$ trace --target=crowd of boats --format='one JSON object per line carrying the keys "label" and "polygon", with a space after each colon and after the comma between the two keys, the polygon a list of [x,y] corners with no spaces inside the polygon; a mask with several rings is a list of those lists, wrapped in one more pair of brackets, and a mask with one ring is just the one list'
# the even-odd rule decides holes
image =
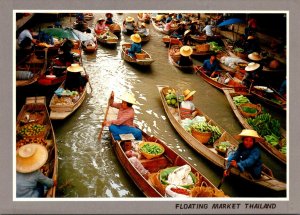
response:
{"label": "crowd of boats", "polygon": [[[181,49],[184,45],[180,37],[171,36],[183,23],[186,32],[192,23],[196,23],[198,28],[204,27],[204,21],[196,15],[182,16],[181,20],[176,19],[174,23],[168,31],[165,30],[164,16],[174,18],[174,14],[136,14],[138,22],[133,29],[126,29],[126,22],[132,22],[133,17],[127,17],[122,24],[114,22],[106,25],[105,30],[98,34],[86,21],[93,20],[93,14],[84,14],[84,19],[77,19],[71,27],[64,27],[58,26],[41,30],[52,37],[52,42],[48,43],[39,38],[40,42],[33,48],[17,50],[16,81],[16,87],[19,88],[36,83],[43,86],[59,86],[54,93],[49,106],[50,115],[44,97],[27,98],[26,103],[17,117],[17,149],[27,144],[36,143],[44,145],[47,149],[49,154],[47,162],[41,168],[46,176],[56,180],[58,176],[58,166],[57,147],[51,120],[63,120],[72,114],[83,102],[87,94],[89,78],[82,62],[82,53],[94,53],[98,48],[98,43],[114,48],[118,45],[121,33],[130,35],[138,33],[140,27],[138,23],[142,23],[148,34],[141,36],[143,43],[150,41],[149,25],[151,24],[155,30],[162,33],[161,39],[168,49],[169,59],[172,65],[185,72],[193,72],[213,86],[223,91],[236,117],[244,128],[257,130],[260,134],[259,127],[250,123],[249,118],[254,119],[265,113],[263,106],[255,102],[260,101],[285,113],[286,109],[286,98],[270,86],[258,86],[254,84],[249,88],[243,85],[242,81],[245,73],[245,68],[251,60],[244,56],[240,58],[232,45],[232,41],[225,39],[219,34],[208,37],[200,32],[192,36],[190,45],[193,57],[202,56],[209,56],[213,53],[211,41],[223,42],[222,50],[216,52],[219,64],[222,69],[217,78],[209,77],[203,67],[194,65],[183,66],[178,63]],[[200,171],[196,169],[185,159],[158,138],[143,132],[143,142],[155,142],[163,149],[163,153],[158,156],[149,158],[140,154],[139,159],[143,169],[150,173],[145,175],[136,167],[126,154],[126,150],[129,146],[136,153],[140,153],[138,142],[128,138],[118,142],[112,138],[113,147],[120,162],[134,182],[147,197],[181,196],[190,197],[225,197],[226,195],[207,179]],[[227,162],[227,149],[238,147],[238,141],[222,128],[213,120],[199,109],[202,115],[210,125],[216,126],[220,131],[220,136],[210,144],[202,143],[198,137],[185,129],[181,122],[178,108],[171,104],[167,103],[166,94],[171,91],[180,96],[182,92],[178,92],[174,86],[168,86],[158,85],[158,91],[165,111],[171,123],[183,139],[197,152],[219,167],[225,169]],[[248,172],[241,172],[236,168],[231,169],[232,173],[248,181],[274,190],[281,191],[286,189],[286,184],[276,179],[273,175],[271,169],[264,164],[261,179],[254,179]],[[259,144],[269,153],[282,162],[286,164],[286,134],[284,129],[280,128],[277,144],[272,140],[268,140],[268,135],[272,135],[272,133],[265,134]],[[122,50],[121,57],[128,63],[137,65],[141,70],[144,66],[148,67],[155,61],[145,49],[134,57],[127,54],[132,43],[121,43]],[[188,174],[192,178],[192,182],[183,186],[169,186],[163,177],[181,168],[189,169]],[[70,90],[66,85],[68,85],[68,78],[72,77],[79,73],[80,78],[85,78],[83,83]],[[242,59],[232,67],[221,61],[224,57]],[[59,56],[65,56],[66,52],[70,53],[73,57],[72,64],[64,64]],[[117,117],[116,109],[109,107],[106,115],[107,119]],[[234,101],[242,96],[248,99],[242,106],[248,106],[247,110]],[[228,145],[224,153],[218,149],[218,145],[226,141]],[[278,71],[280,67],[272,68],[266,63],[263,70],[269,72],[273,70]],[[55,197],[55,186],[47,192],[47,197]],[[67,41],[71,41],[71,46],[67,51],[63,48]],[[43,127],[36,132],[32,132],[37,125]],[[269,123],[264,120],[259,123]],[[21,133],[24,129],[28,133]],[[180,102],[177,96],[176,102]]]}

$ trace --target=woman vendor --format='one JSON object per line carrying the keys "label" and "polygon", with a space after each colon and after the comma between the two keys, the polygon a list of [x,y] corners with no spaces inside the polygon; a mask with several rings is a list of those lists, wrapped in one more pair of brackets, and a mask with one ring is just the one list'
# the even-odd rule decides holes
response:
{"label": "woman vendor", "polygon": [[65,89],[67,89],[71,91],[75,91],[82,92],[88,80],[88,77],[86,76],[82,76],[81,73],[83,71],[83,67],[82,67],[78,64],[73,64],[67,68],[67,75],[65,83]]}
{"label": "woman vendor", "polygon": [[19,148],[16,153],[16,197],[24,198],[33,197],[44,197],[44,191],[45,187],[49,189],[54,186],[56,186],[57,182],[46,176],[39,169],[47,162],[48,156],[48,152],[45,146],[39,144],[35,144],[31,143],[32,144],[27,144]]}
{"label": "woman vendor", "polygon": [[198,112],[195,107],[194,103],[192,102],[193,98],[193,95],[197,92],[195,91],[191,91],[188,89],[186,89],[183,93],[184,99],[185,100],[181,102],[180,107],[180,115],[182,120],[188,118],[192,119],[196,116]]}
{"label": "woman vendor", "polygon": [[193,64],[193,62],[191,58],[190,59],[191,54],[192,56],[193,50],[190,46],[182,46],[180,49],[180,58],[178,64],[181,66],[192,66]]}
{"label": "woman vendor", "polygon": [[135,53],[141,53],[142,49],[141,42],[141,38],[139,34],[134,34],[130,36],[130,38],[133,42],[130,48],[127,50],[126,51],[130,57],[135,58]]}
{"label": "woman vendor", "polygon": [[239,144],[239,145],[236,151],[234,152],[229,153],[227,166],[225,171],[224,172],[225,177],[226,176],[230,174],[229,173],[228,168],[231,166],[239,169],[241,172],[248,171],[254,179],[258,179],[261,177],[262,165],[261,157],[259,148],[257,143],[256,143],[260,138],[256,131],[255,130],[247,129],[243,129],[241,133],[240,132],[239,137],[243,142]]}
{"label": "woman vendor", "polygon": [[219,60],[217,60],[215,55],[211,55],[210,58],[211,59],[208,59],[203,62],[203,66],[202,66],[205,71],[206,75],[210,76],[208,77],[213,77],[218,73],[217,71],[219,70],[218,61]]}
{"label": "woman vendor", "polygon": [[114,107],[118,109],[119,109],[118,115],[116,120],[108,121],[104,121],[103,124],[105,126],[109,126],[109,129],[113,136],[115,140],[119,140],[121,139],[119,135],[122,134],[130,134],[130,133],[134,136],[136,140],[142,140],[142,134],[141,130],[135,127],[133,123],[134,117],[134,110],[131,106],[138,104],[135,98],[134,94],[128,92],[123,94],[120,98],[122,101],[122,103],[115,103],[114,100],[114,93],[112,93],[110,100],[110,106]]}
{"label": "woman vendor", "polygon": [[142,37],[145,37],[149,35],[149,32],[147,31],[146,24],[144,23],[142,23],[140,29],[139,27],[137,31],[134,32],[137,33]]}
{"label": "woman vendor", "polygon": [[103,33],[106,32],[107,28],[107,26],[105,24],[105,19],[101,18],[97,21],[97,23],[94,30],[97,35],[98,33],[98,35]]}
{"label": "woman vendor", "polygon": [[113,19],[112,21],[113,14],[111,13],[107,13],[105,14],[106,18],[106,24],[108,25],[113,24]]}
{"label": "woman vendor", "polygon": [[260,64],[252,62],[248,64],[247,67],[245,67],[246,72],[243,79],[242,83],[248,88],[252,88],[251,87],[255,81],[257,85],[259,80],[259,74],[261,69],[260,68]]}
{"label": "woman vendor", "polygon": [[136,25],[133,17],[128,16],[128,18],[127,16],[123,23],[124,28],[125,26],[126,32],[129,36],[130,35],[133,34],[136,27]]}

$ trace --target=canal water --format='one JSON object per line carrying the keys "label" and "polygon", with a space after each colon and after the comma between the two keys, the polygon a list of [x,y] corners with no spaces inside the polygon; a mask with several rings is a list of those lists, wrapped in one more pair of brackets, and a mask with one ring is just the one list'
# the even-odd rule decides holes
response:
{"label": "canal water", "polygon": [[[143,45],[143,49],[150,53],[155,61],[149,68],[139,68],[122,61],[120,42],[130,42],[129,37],[122,34],[119,44],[114,48],[105,47],[100,44],[96,53],[87,55],[83,53],[83,64],[89,76],[92,89],[88,90],[87,98],[79,109],[66,120],[53,122],[58,148],[59,162],[58,197],[96,197],[100,198],[115,197],[143,197],[143,193],[136,187],[117,159],[112,148],[108,132],[104,130],[101,143],[97,139],[105,113],[108,97],[113,90],[116,98],[126,91],[132,91],[141,105],[134,106],[136,117],[135,123],[148,133],[156,136],[166,142],[168,146],[176,151],[217,186],[221,180],[223,171],[195,152],[177,133],[170,123],[163,108],[156,85],[168,85],[183,90],[188,89],[197,91],[194,97],[194,104],[198,106],[209,116],[232,135],[240,133],[242,128],[232,111],[223,93],[210,85],[194,74],[184,73],[172,66],[168,60],[167,49],[161,40],[163,36],[149,24],[151,39],[147,44]],[[221,187],[227,195],[234,197],[280,197],[285,196],[286,192],[274,192],[258,186],[250,184],[234,176],[229,176]],[[36,84],[29,87],[17,90],[17,113],[27,96],[48,94],[48,102],[53,91],[39,88]],[[281,180],[286,182],[286,167],[262,150],[262,161],[273,169],[274,176]],[[61,19],[63,26],[70,26],[75,17],[66,17]],[[114,14],[114,22],[122,23],[127,14]],[[284,125],[286,117],[270,110]],[[95,19],[89,23],[93,26],[97,19],[104,14],[95,14]],[[40,23],[36,20],[36,28],[49,25],[49,23]],[[195,63],[200,65],[201,61],[195,59]],[[130,14],[136,19],[136,14]]]}

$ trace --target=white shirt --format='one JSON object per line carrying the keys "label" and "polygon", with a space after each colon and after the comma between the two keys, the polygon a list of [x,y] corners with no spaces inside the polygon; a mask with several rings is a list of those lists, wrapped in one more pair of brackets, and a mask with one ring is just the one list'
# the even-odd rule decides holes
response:
{"label": "white shirt", "polygon": [[20,43],[27,37],[31,39],[32,41],[33,38],[29,30],[25,29],[26,30],[23,30],[20,34],[18,38],[18,44],[22,44]]}
{"label": "white shirt", "polygon": [[214,35],[212,31],[212,25],[206,25],[204,29],[201,31],[205,31],[207,36],[213,36]]}
{"label": "white shirt", "polygon": [[191,101],[185,101],[181,102],[181,108],[189,109],[190,110],[194,111],[195,110],[195,106],[193,102]]}

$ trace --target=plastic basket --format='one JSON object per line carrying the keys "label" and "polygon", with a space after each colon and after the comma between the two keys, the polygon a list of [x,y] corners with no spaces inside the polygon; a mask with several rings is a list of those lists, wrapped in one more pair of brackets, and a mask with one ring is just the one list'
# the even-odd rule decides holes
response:
{"label": "plastic basket", "polygon": [[204,144],[208,143],[209,139],[211,138],[212,132],[201,132],[197,131],[194,129],[193,128],[191,132],[193,137],[194,137],[200,142]]}
{"label": "plastic basket", "polygon": [[[155,142],[144,142],[140,144],[139,145],[139,150],[143,156],[147,159],[149,159],[149,160],[154,158],[159,157],[163,154],[165,150],[163,146]],[[158,154],[152,154],[145,152],[144,153],[141,149],[145,144],[154,145],[155,145],[163,150],[162,151],[162,152]]]}

